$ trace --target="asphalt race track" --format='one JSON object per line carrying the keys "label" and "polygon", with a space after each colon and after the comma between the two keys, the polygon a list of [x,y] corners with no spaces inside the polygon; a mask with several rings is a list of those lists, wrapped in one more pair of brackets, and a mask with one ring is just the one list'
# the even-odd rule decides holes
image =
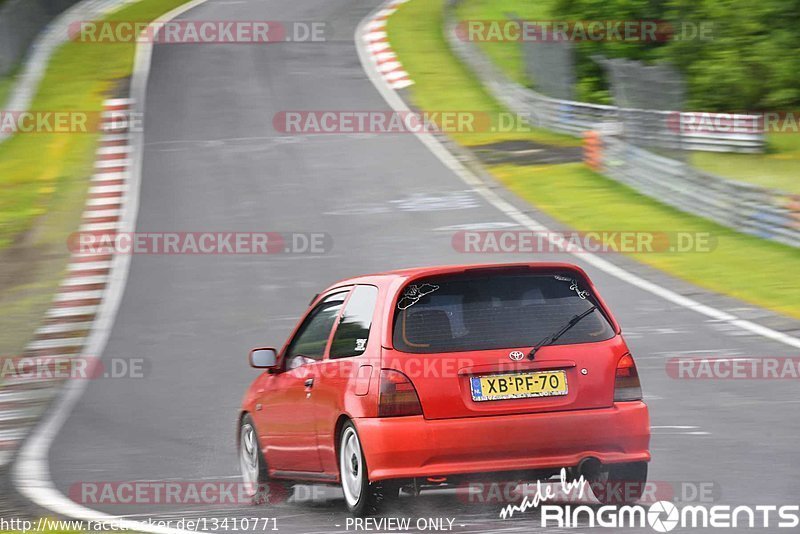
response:
{"label": "asphalt race track", "polygon": [[[155,48],[147,98],[144,161],[138,231],[276,231],[330,234],[334,247],[328,254],[178,256],[134,255],[127,286],[104,358],[146,358],[148,370],[144,379],[97,380],[91,383],[59,434],[49,454],[54,483],[64,494],[81,481],[181,480],[235,480],[238,468],[234,439],[237,410],[244,390],[257,373],[247,365],[246,352],[253,346],[280,345],[313,295],[331,282],[352,275],[414,265],[490,261],[530,261],[525,255],[468,256],[452,249],[451,237],[460,224],[513,222],[469,188],[412,135],[329,135],[287,136],[273,129],[273,116],[283,110],[390,110],[361,67],[352,38],[357,23],[379,4],[377,0],[212,0],[181,17],[199,20],[326,21],[336,37],[329,43],[254,45],[160,45]],[[790,382],[672,380],[663,369],[666,360],[675,355],[792,356],[791,348],[714,321],[586,266],[623,328],[638,364],[653,424],[651,481],[712,483],[720,503],[729,504],[790,504],[800,492],[795,436],[800,435],[796,385]],[[346,529],[344,505],[336,489],[313,501],[260,507],[96,506],[107,513],[146,520],[152,518],[259,516],[276,518],[281,532],[338,532]],[[473,507],[448,494],[424,494],[418,499],[407,498],[388,516],[453,518],[455,532],[532,531],[538,522],[533,511],[503,522],[498,518],[499,506]],[[536,258],[582,262],[569,255],[541,255]]]}

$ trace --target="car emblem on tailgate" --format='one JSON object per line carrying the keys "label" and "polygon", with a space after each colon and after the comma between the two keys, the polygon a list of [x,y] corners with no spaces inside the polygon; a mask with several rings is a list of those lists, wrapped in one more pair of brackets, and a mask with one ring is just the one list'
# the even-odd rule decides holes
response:
{"label": "car emblem on tailgate", "polygon": [[512,351],[509,353],[509,357],[511,360],[518,361],[522,360],[524,357],[524,353],[520,351]]}

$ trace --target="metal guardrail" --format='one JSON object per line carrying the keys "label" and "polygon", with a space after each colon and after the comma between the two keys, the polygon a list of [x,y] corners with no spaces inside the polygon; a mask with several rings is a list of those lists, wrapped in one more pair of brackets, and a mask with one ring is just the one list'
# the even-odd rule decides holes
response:
{"label": "metal guardrail", "polygon": [[[512,81],[483,54],[474,43],[459,39],[455,32],[456,23],[451,11],[459,0],[450,0],[447,7],[444,30],[451,49],[474,73],[491,94],[509,110],[529,120],[531,124],[559,132],[576,135],[592,130],[599,131],[601,141],[600,172],[668,205],[745,233],[772,240],[800,248],[800,195],[731,180],[698,170],[683,162],[665,157],[623,141],[606,126],[617,125],[619,108],[549,98]],[[678,139],[683,148],[723,151],[761,152],[764,140],[762,135],[740,134],[722,136],[718,133],[693,132],[679,137],[668,132],[661,141],[666,148],[678,148],[670,145]],[[635,110],[646,113],[667,113],[671,112]]]}

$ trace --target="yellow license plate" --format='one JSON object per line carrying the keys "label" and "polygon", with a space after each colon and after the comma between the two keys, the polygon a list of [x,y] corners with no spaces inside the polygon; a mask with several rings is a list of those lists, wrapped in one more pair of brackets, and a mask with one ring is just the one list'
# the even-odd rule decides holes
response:
{"label": "yellow license plate", "polygon": [[565,370],[542,371],[522,373],[489,375],[470,378],[471,393],[473,401],[482,401],[551,396],[562,396],[568,394],[566,375]]}

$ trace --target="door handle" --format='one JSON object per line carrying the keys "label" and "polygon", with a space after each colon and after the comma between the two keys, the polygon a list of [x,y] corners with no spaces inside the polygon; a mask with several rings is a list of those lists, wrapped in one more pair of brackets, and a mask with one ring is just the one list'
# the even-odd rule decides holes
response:
{"label": "door handle", "polygon": [[312,388],[314,383],[314,379],[312,378],[307,378],[304,383],[306,388]]}

